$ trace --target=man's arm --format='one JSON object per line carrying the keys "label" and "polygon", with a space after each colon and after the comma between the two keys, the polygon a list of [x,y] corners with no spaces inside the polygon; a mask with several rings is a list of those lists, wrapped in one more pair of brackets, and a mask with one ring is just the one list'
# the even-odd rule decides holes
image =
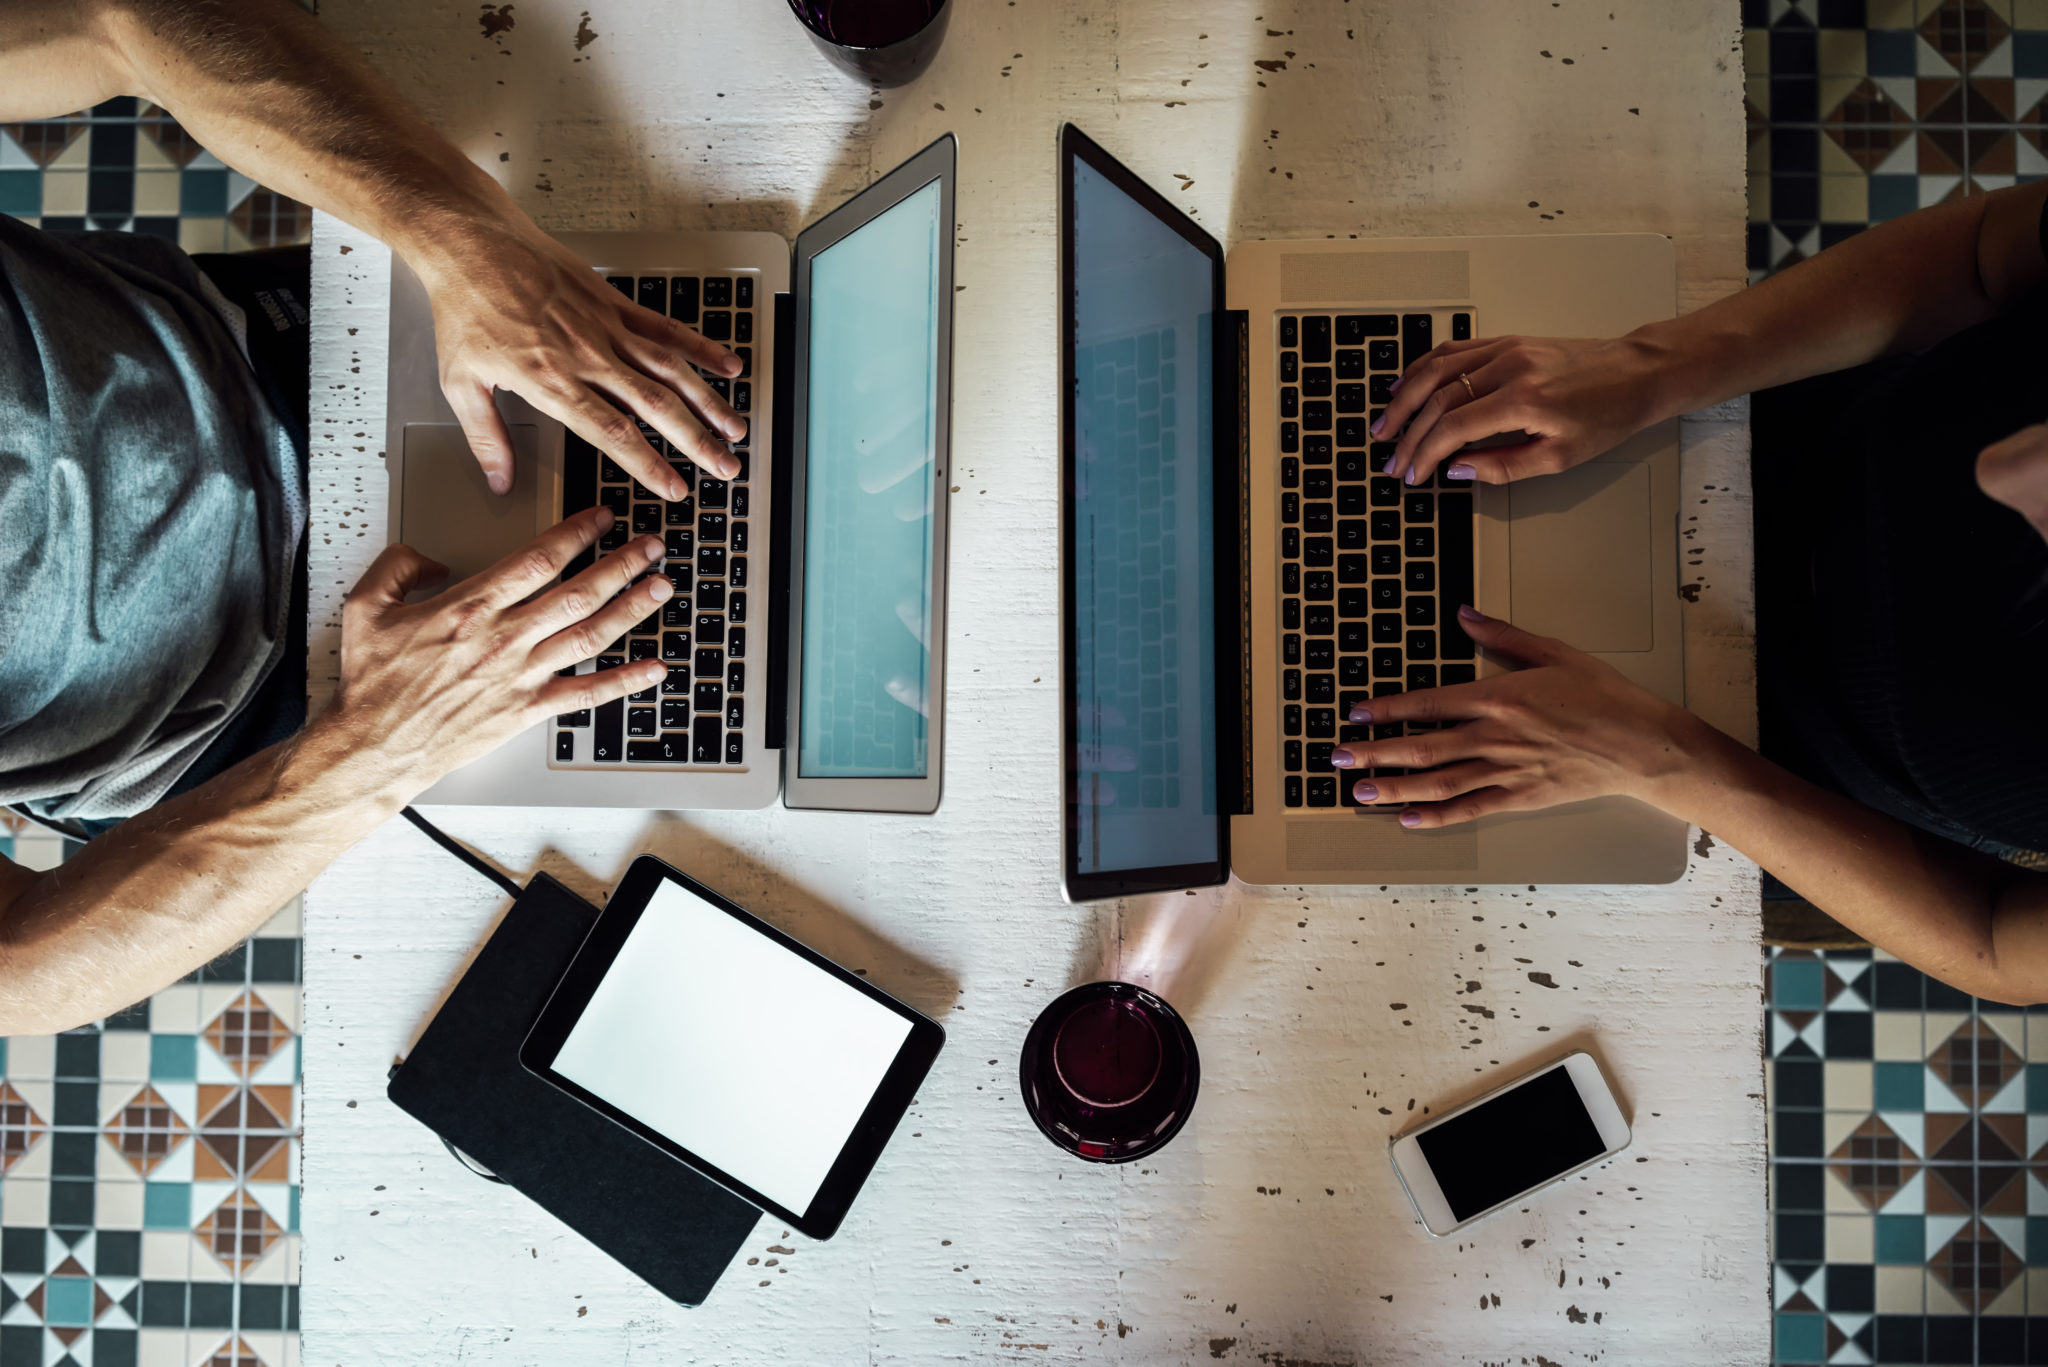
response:
{"label": "man's arm", "polygon": [[746,423],[691,366],[732,377],[742,368],[730,351],[608,289],[586,265],[534,225],[498,184],[437,133],[386,84],[289,0],[0,0],[0,121],[56,116],[119,94],[141,95],[166,109],[214,154],[244,174],[369,231],[391,245],[425,283],[433,306],[443,388],[495,490],[510,488],[513,447],[492,397],[493,387],[511,390],[603,449],[652,491],[680,500],[688,488],[637,432],[635,413],[711,473],[730,477],[738,465],[725,443],[744,434]]}
{"label": "man's arm", "polygon": [[558,572],[612,524],[610,511],[598,508],[569,519],[499,565],[419,605],[406,605],[406,594],[439,578],[440,568],[402,545],[387,549],[353,590],[344,608],[340,687],[330,708],[299,735],[240,763],[201,787],[127,821],[56,868],[35,874],[0,858],[0,1036],[67,1029],[118,1011],[218,955],[257,929],[318,872],[441,776],[551,715],[591,707],[653,685],[667,674],[660,661],[640,661],[592,675],[562,678],[557,671],[596,654],[672,594],[666,577],[646,574],[665,553],[659,537],[638,537],[567,582],[550,587]]}

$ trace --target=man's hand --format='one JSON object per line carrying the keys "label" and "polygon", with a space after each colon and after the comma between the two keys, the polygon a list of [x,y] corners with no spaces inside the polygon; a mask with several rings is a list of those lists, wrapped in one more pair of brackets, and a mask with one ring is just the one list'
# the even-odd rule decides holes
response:
{"label": "man's hand", "polygon": [[[1412,364],[1396,382],[1390,403],[1372,430],[1375,439],[1401,434],[1387,473],[1418,483],[1447,461],[1447,478],[1495,483],[1562,471],[1605,452],[1657,419],[1653,396],[1660,365],[1656,349],[1635,338],[1601,340],[1506,337],[1445,342]],[[1523,442],[1460,453],[1467,444],[1517,430],[1528,435]]]}
{"label": "man's hand", "polygon": [[1382,741],[1349,743],[1334,749],[1335,768],[1402,768],[1421,772],[1356,780],[1353,793],[1362,803],[1403,806],[1402,825],[1427,828],[1460,823],[1495,812],[1536,809],[1614,793],[1653,799],[1660,785],[1684,769],[1691,732],[1705,724],[1631,682],[1607,664],[1552,638],[1536,636],[1463,606],[1458,623],[1479,646],[1528,666],[1520,671],[1467,684],[1374,698],[1351,709],[1350,723],[1383,725],[1409,721],[1461,723],[1448,729]]}
{"label": "man's hand", "polygon": [[513,467],[511,439],[493,397],[494,387],[518,394],[536,409],[557,419],[609,456],[653,494],[676,502],[689,496],[689,486],[637,429],[635,416],[718,479],[734,477],[740,464],[726,444],[743,438],[748,425],[693,367],[731,378],[741,374],[741,360],[727,348],[621,295],[564,246],[542,233],[508,203],[482,226],[414,240],[408,258],[419,271],[432,303],[443,390],[495,492],[510,490]]}
{"label": "man's hand", "polygon": [[640,577],[659,564],[664,550],[659,537],[632,540],[566,583],[552,584],[566,563],[594,542],[614,521],[609,509],[597,508],[569,518],[497,565],[419,605],[406,605],[406,595],[443,577],[446,571],[405,545],[388,547],[345,600],[339,689],[329,710],[313,726],[347,736],[353,750],[382,756],[390,782],[413,793],[552,714],[589,708],[659,683],[667,669],[659,660],[638,661],[592,674],[560,678],[559,672],[595,655],[659,607],[674,591],[665,576]]}

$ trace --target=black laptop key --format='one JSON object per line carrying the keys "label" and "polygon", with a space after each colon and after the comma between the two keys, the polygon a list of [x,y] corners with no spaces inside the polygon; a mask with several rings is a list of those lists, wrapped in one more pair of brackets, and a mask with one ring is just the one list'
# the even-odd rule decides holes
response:
{"label": "black laptop key", "polygon": [[1306,614],[1305,630],[1311,636],[1328,636],[1334,634],[1336,627],[1336,618],[1334,609],[1328,605],[1310,607]]}
{"label": "black laptop key", "polygon": [[1303,730],[1302,707],[1297,704],[1289,704],[1283,707],[1283,730],[1286,736],[1300,736]]}
{"label": "black laptop key", "polygon": [[1365,418],[1355,416],[1349,416],[1336,419],[1336,436],[1338,445],[1348,447],[1363,447],[1367,445],[1368,437]]}
{"label": "black laptop key", "polygon": [[638,502],[632,505],[632,514],[631,519],[633,531],[637,535],[652,534],[661,530],[662,524],[663,505],[650,502]]}
{"label": "black laptop key", "polygon": [[1303,743],[1298,740],[1289,740],[1284,742],[1284,768],[1291,773],[1300,771],[1303,766]]}
{"label": "black laptop key", "polygon": [[1303,458],[1305,466],[1322,465],[1330,464],[1334,456],[1331,436],[1320,434],[1312,434],[1305,437],[1303,444]]}
{"label": "black laptop key", "polygon": [[745,667],[743,662],[731,662],[727,668],[727,688],[729,692],[737,693],[745,691]]}
{"label": "black laptop key", "polygon": [[690,635],[683,631],[671,631],[663,634],[661,645],[661,658],[667,662],[685,661],[689,658],[690,644]]}
{"label": "black laptop key", "polygon": [[555,761],[560,762],[571,762],[574,757],[574,736],[572,732],[562,731],[557,734],[555,744]]}
{"label": "black laptop key", "polygon": [[1378,373],[1373,375],[1369,383],[1369,398],[1371,405],[1382,406],[1391,402],[1393,381],[1398,377],[1392,373]]}
{"label": "black laptop key", "polygon": [[1400,526],[1398,514],[1391,510],[1383,510],[1372,513],[1369,520],[1373,540],[1384,542],[1398,541],[1400,537]]}
{"label": "black laptop key", "polygon": [[730,487],[726,481],[710,478],[700,478],[696,495],[699,508],[723,510],[728,507],[730,495]]}
{"label": "black laptop key", "polygon": [[700,586],[697,595],[697,604],[699,612],[710,613],[723,612],[726,607],[726,585],[716,582],[708,582]]}
{"label": "black laptop key", "polygon": [[1399,648],[1381,648],[1374,651],[1372,657],[1372,672],[1375,677],[1383,679],[1400,677],[1403,667],[1403,658]]}
{"label": "black laptop key", "polygon": [[1429,593],[1435,589],[1435,566],[1429,561],[1413,561],[1406,565],[1404,575],[1404,586],[1409,593]]}
{"label": "black laptop key", "polygon": [[695,643],[699,648],[721,646],[725,623],[722,615],[701,613],[695,618],[694,631]]}
{"label": "black laptop key", "polygon": [[1305,571],[1304,577],[1303,596],[1310,601],[1326,602],[1331,600],[1336,590],[1332,571],[1318,569]]}
{"label": "black laptop key", "polygon": [[1300,503],[1299,494],[1292,492],[1283,492],[1281,499],[1281,515],[1283,523],[1292,526],[1300,522]]}
{"label": "black laptop key", "polygon": [[1452,315],[1451,324],[1451,340],[1469,340],[1472,334],[1472,316],[1468,313],[1459,312]]}
{"label": "black laptop key", "polygon": [[1284,780],[1284,795],[1285,805],[1289,807],[1298,807],[1303,805],[1303,779],[1300,775],[1288,774]]}
{"label": "black laptop key", "polygon": [[1300,554],[1300,536],[1298,526],[1284,526],[1281,535],[1282,558],[1290,561],[1298,559]]}
{"label": "black laptop key", "polygon": [[1341,383],[1336,386],[1334,398],[1335,409],[1338,414],[1363,414],[1367,409],[1366,386],[1362,383]]}
{"label": "black laptop key", "polygon": [[1369,349],[1371,368],[1376,371],[1399,370],[1399,355],[1397,343],[1392,340],[1376,340],[1371,343]]}
{"label": "black laptop key", "polygon": [[1474,682],[1476,678],[1476,668],[1468,664],[1445,664],[1440,667],[1440,684],[1445,687]]}
{"label": "black laptop key", "polygon": [[728,620],[732,623],[740,623],[746,620],[747,605],[746,594],[741,591],[733,594],[728,607]]}
{"label": "black laptop key", "polygon": [[1373,606],[1377,609],[1397,609],[1401,606],[1402,597],[1398,581],[1393,579],[1375,579],[1371,586]]}
{"label": "black laptop key", "polygon": [[751,411],[752,385],[745,381],[734,381],[731,403],[736,412],[745,413]]}
{"label": "black laptop key", "polygon": [[1407,596],[1404,604],[1405,620],[1409,626],[1434,626],[1436,622],[1436,601],[1432,596],[1420,594]]}
{"label": "black laptop key", "polygon": [[699,679],[694,686],[692,697],[692,711],[700,715],[710,714],[714,719],[723,711],[724,692],[721,682],[716,677]]}
{"label": "black laptop key", "polygon": [[1335,642],[1327,637],[1311,637],[1305,643],[1305,659],[1306,667],[1313,670],[1329,670],[1335,668],[1336,654]]}
{"label": "black laptop key", "polygon": [[1444,624],[1441,646],[1443,659],[1473,659],[1474,645],[1456,621],[1458,606],[1474,602],[1473,563],[1472,494],[1438,494],[1438,524],[1441,540],[1438,556],[1440,621]]}
{"label": "black laptop key", "polygon": [[1300,568],[1297,563],[1289,562],[1282,565],[1282,587],[1284,593],[1292,594],[1300,592]]}
{"label": "black laptop key", "polygon": [[742,275],[735,279],[735,305],[740,308],[752,308],[754,304],[754,291],[755,283],[753,277]]}
{"label": "black laptop key", "polygon": [[1302,563],[1308,567],[1322,569],[1332,566],[1334,562],[1332,539],[1326,536],[1305,538],[1302,548]]}
{"label": "black laptop key", "polygon": [[1283,316],[1279,321],[1280,345],[1284,348],[1292,348],[1297,345],[1298,333],[1298,319],[1293,316]]}
{"label": "black laptop key", "polygon": [[1328,432],[1332,426],[1332,406],[1328,400],[1305,401],[1301,406],[1301,421],[1305,432]]}
{"label": "black laptop key", "polygon": [[1392,337],[1398,334],[1399,325],[1397,317],[1391,314],[1362,315],[1339,318],[1340,340],[1347,344],[1355,345],[1372,337]]}
{"label": "black laptop key", "polygon": [[1369,630],[1367,622],[1360,620],[1345,620],[1338,631],[1338,645],[1340,650],[1346,654],[1363,653],[1369,649]]}
{"label": "black laptop key", "polygon": [[697,277],[679,277],[670,279],[670,316],[680,322],[694,325],[699,319],[700,286]]}
{"label": "black laptop key", "polygon": [[564,432],[562,509],[565,517],[595,505],[597,498],[597,466],[599,454],[592,445],[573,432]]}
{"label": "black laptop key", "polygon": [[1280,482],[1283,489],[1296,489],[1301,483],[1301,467],[1298,457],[1288,456],[1282,458]]}
{"label": "black laptop key", "polygon": [[718,341],[729,341],[732,336],[732,313],[724,311],[707,311],[702,315],[700,330],[706,338]]}
{"label": "black laptop key", "polygon": [[686,498],[665,504],[665,522],[668,527],[688,527],[692,525],[694,509],[693,500]]}
{"label": "black laptop key", "polygon": [[687,629],[693,615],[692,600],[688,597],[672,597],[662,605],[661,624],[664,629]]}
{"label": "black laptop key", "polygon": [[728,764],[740,764],[744,757],[743,736],[741,732],[732,731],[727,734],[725,742],[724,761]]}
{"label": "black laptop key", "polygon": [[744,700],[736,697],[728,697],[725,713],[725,724],[730,729],[736,731],[743,727],[744,721]]}
{"label": "black laptop key", "polygon": [[1331,320],[1325,316],[1310,316],[1302,319],[1302,336],[1301,345],[1302,359],[1305,364],[1327,364],[1331,359]]}
{"label": "black laptop key", "polygon": [[1303,513],[1303,525],[1305,530],[1312,533],[1331,531],[1334,524],[1333,507],[1329,502],[1315,501],[1304,506]]}
{"label": "black laptop key", "polygon": [[715,578],[724,576],[726,571],[726,550],[720,546],[697,547],[696,554],[697,573],[701,578],[706,577]]}
{"label": "black laptop key", "polygon": [[1299,635],[1290,633],[1283,636],[1283,663],[1292,666],[1298,666],[1301,662],[1301,639]]}
{"label": "black laptop key", "polygon": [[746,651],[746,632],[744,627],[733,626],[728,629],[727,636],[727,653],[730,658],[743,658]]}
{"label": "black laptop key", "polygon": [[1339,492],[1336,506],[1341,517],[1362,517],[1369,512],[1367,489],[1360,484],[1350,484],[1343,487]]}
{"label": "black laptop key", "polygon": [[1366,374],[1366,357],[1363,349],[1345,349],[1336,351],[1334,359],[1334,374],[1337,379],[1360,379]]}
{"label": "black laptop key", "polygon": [[1365,584],[1372,578],[1367,554],[1348,553],[1339,556],[1337,567],[1338,580],[1341,584],[1352,585]]}
{"label": "black laptop key", "polygon": [[693,666],[698,677],[715,679],[723,666],[724,660],[723,651],[715,645],[698,648],[694,653]]}
{"label": "black laptop key", "polygon": [[1425,523],[1433,520],[1433,500],[1430,495],[1421,493],[1410,493],[1404,496],[1403,509],[1403,521],[1409,523]]}
{"label": "black laptop key", "polygon": [[605,277],[607,283],[629,298],[633,297],[635,293],[635,280],[633,276],[613,274]]}
{"label": "black laptop key", "polygon": [[627,757],[629,763],[644,764],[677,764],[687,762],[686,746],[680,736],[663,736],[652,739],[629,741]]}
{"label": "black laptop key", "polygon": [[1282,387],[1280,394],[1280,412],[1283,418],[1296,418],[1299,414],[1299,389],[1292,386]]}
{"label": "black laptop key", "polygon": [[655,658],[659,652],[659,645],[656,639],[649,637],[634,637],[630,642],[629,657],[634,663]]}
{"label": "black laptop key", "polygon": [[1410,665],[1406,672],[1405,686],[1409,692],[1436,688],[1438,684],[1436,667],[1430,665]]}
{"label": "black laptop key", "polygon": [[599,762],[619,762],[623,757],[624,699],[615,699],[596,706],[593,733],[592,758]]}
{"label": "black laptop key", "polygon": [[[1340,682],[1347,687],[1356,687],[1365,685],[1368,681],[1368,659],[1363,655],[1344,657],[1340,667]],[[1346,716],[1349,708],[1345,708]]]}
{"label": "black laptop key", "polygon": [[1301,629],[1302,617],[1301,603],[1298,598],[1289,597],[1283,599],[1282,616],[1282,625],[1284,631],[1297,631]]}
{"label": "black laptop key", "polygon": [[722,749],[722,736],[721,719],[715,708],[710,713],[697,716],[692,722],[691,737],[691,762],[699,764],[715,764],[720,762]]}
{"label": "black laptop key", "polygon": [[1404,368],[1411,366],[1434,347],[1432,316],[1426,313],[1413,313],[1401,315],[1401,334]]}
{"label": "black laptop key", "polygon": [[753,314],[749,312],[741,312],[735,315],[733,341],[744,343],[753,341]]}
{"label": "black laptop key", "polygon": [[664,533],[666,557],[671,560],[687,560],[692,556],[695,546],[693,529],[687,527],[670,527]]}
{"label": "black laptop key", "polygon": [[1334,709],[1326,707],[1311,707],[1307,710],[1306,733],[1310,739],[1334,739],[1336,724]]}
{"label": "black laptop key", "polygon": [[1281,450],[1285,453],[1292,453],[1299,450],[1299,428],[1296,422],[1283,422],[1281,426]]}
{"label": "black laptop key", "polygon": [[1336,472],[1340,481],[1354,483],[1366,479],[1368,475],[1368,465],[1365,453],[1354,450],[1346,450],[1336,462]]}
{"label": "black laptop key", "polygon": [[731,308],[733,301],[733,281],[730,277],[714,276],[703,280],[703,303],[706,308],[715,309]]}
{"label": "black laptop key", "polygon": [[598,501],[612,512],[619,524],[623,524],[630,514],[631,500],[631,488],[621,485],[603,487],[599,492]]}
{"label": "black laptop key", "polygon": [[743,346],[732,349],[737,357],[741,360],[742,368],[739,379],[750,379],[752,375],[752,348]]}
{"label": "black laptop key", "polygon": [[1326,673],[1313,673],[1306,676],[1306,698],[1310,704],[1335,704],[1335,681],[1333,675]]}
{"label": "black laptop key", "polygon": [[678,730],[687,727],[689,719],[689,706],[686,699],[664,698],[660,705],[660,722],[663,730]]}
{"label": "black laptop key", "polygon": [[591,724],[591,710],[586,708],[567,713],[561,714],[557,717],[557,726],[576,728],[588,728]]}
{"label": "black laptop key", "polygon": [[1374,442],[1370,447],[1371,467],[1374,473],[1385,473],[1398,445],[1392,441]]}
{"label": "black laptop key", "polygon": [[1427,557],[1434,554],[1434,529],[1426,524],[1407,527],[1402,539],[1404,553],[1410,557]]}
{"label": "black laptop key", "polygon": [[1307,472],[1303,484],[1303,491],[1306,497],[1313,499],[1329,499],[1332,495],[1334,483],[1333,472],[1328,469],[1315,469]]}
{"label": "black laptop key", "polygon": [[1330,368],[1326,366],[1310,366],[1303,369],[1301,377],[1301,393],[1306,398],[1329,398],[1332,394],[1332,376]]}
{"label": "black laptop key", "polygon": [[1405,652],[1410,661],[1423,661],[1434,659],[1437,654],[1436,634],[1433,630],[1408,631],[1404,645]]}
{"label": "black laptop key", "polygon": [[1369,594],[1366,589],[1346,588],[1339,593],[1338,609],[1340,617],[1346,619],[1365,618],[1370,612]]}
{"label": "black laptop key", "polygon": [[1398,545],[1386,543],[1377,543],[1370,550],[1372,571],[1374,575],[1394,575],[1400,573],[1401,564]]}
{"label": "black laptop key", "polygon": [[731,398],[731,381],[725,376],[707,376],[706,382],[712,390],[722,398],[729,402]]}
{"label": "black laptop key", "polygon": [[711,543],[722,543],[726,541],[727,517],[723,512],[700,512],[697,525],[697,536],[700,544]]}
{"label": "black laptop key", "polygon": [[627,721],[627,733],[629,737],[651,737],[657,733],[657,711],[651,707],[634,707],[629,709]]}
{"label": "black laptop key", "polygon": [[1387,476],[1377,476],[1370,480],[1370,499],[1373,507],[1395,507],[1401,504],[1403,487],[1398,479]]}
{"label": "black laptop key", "polygon": [[1289,702],[1300,702],[1302,694],[1301,672],[1297,669],[1283,669],[1282,688],[1283,700]]}
{"label": "black laptop key", "polygon": [[1328,771],[1333,767],[1330,762],[1334,747],[1334,741],[1311,741],[1306,744],[1305,767],[1311,771]]}
{"label": "black laptop key", "polygon": [[660,692],[664,695],[687,695],[691,687],[691,671],[687,665],[671,665],[665,678],[660,686]]}
{"label": "black laptop key", "polygon": [[638,282],[636,303],[657,313],[666,314],[668,305],[668,284],[666,278],[658,276],[640,277]]}
{"label": "black laptop key", "polygon": [[1296,384],[1299,380],[1298,354],[1293,351],[1282,352],[1279,365],[1279,379],[1284,384]]}

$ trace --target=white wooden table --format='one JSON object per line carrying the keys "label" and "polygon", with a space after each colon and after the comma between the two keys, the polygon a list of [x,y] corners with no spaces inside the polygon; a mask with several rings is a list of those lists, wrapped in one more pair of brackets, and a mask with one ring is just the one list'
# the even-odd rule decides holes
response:
{"label": "white wooden table", "polygon": [[[307,1363],[849,1363],[885,1360],[1733,1364],[1768,1359],[1769,1302],[1755,869],[1704,839],[1686,879],[1661,889],[1246,888],[1070,909],[1056,895],[1055,128],[1072,117],[1180,203],[1224,237],[1655,229],[1676,238],[1685,308],[1742,283],[1743,130],[1737,5],[1371,0],[960,0],[943,53],[917,86],[874,93],[829,70],[776,0],[593,5],[567,0],[519,0],[512,29],[488,38],[468,0],[329,0],[322,15],[551,228],[767,228],[786,235],[947,129],[961,139],[949,739],[944,806],[935,818],[437,809],[433,817],[516,872],[545,869],[598,900],[638,851],[657,852],[946,1022],[952,1042],[838,1238],[816,1245],[769,1222],[702,1310],[678,1310],[517,1196],[461,1173],[430,1134],[382,1099],[384,1079],[504,905],[497,892],[396,822],[324,874],[306,897],[304,1345]],[[1634,1115],[1635,1145],[1622,1159],[1449,1241],[1417,1225],[1384,1157],[1390,1132],[1503,1068],[1597,1041]],[[1203,1091],[1188,1129],[1153,1161],[1101,1169],[1061,1156],[1036,1133],[1014,1094],[1016,1050],[1035,1011],[1067,985],[1101,975],[1151,981],[1189,1016],[1203,1052]],[[323,218],[315,239],[313,655],[316,694],[331,685],[341,595],[382,540],[386,253],[363,235]],[[1751,677],[1746,412],[1739,406],[1686,420],[1689,696],[1714,721],[1747,735]]]}

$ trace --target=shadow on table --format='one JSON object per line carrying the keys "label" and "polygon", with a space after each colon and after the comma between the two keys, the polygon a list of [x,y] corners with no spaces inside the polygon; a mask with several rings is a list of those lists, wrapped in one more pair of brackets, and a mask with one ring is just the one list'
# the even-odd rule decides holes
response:
{"label": "shadow on table", "polygon": [[1106,937],[1079,957],[1073,979],[1074,984],[1102,979],[1124,980],[1154,992],[1192,1021],[1216,979],[1237,960],[1236,948],[1245,931],[1243,908],[1225,903],[1221,888],[1127,900],[1106,921]]}

